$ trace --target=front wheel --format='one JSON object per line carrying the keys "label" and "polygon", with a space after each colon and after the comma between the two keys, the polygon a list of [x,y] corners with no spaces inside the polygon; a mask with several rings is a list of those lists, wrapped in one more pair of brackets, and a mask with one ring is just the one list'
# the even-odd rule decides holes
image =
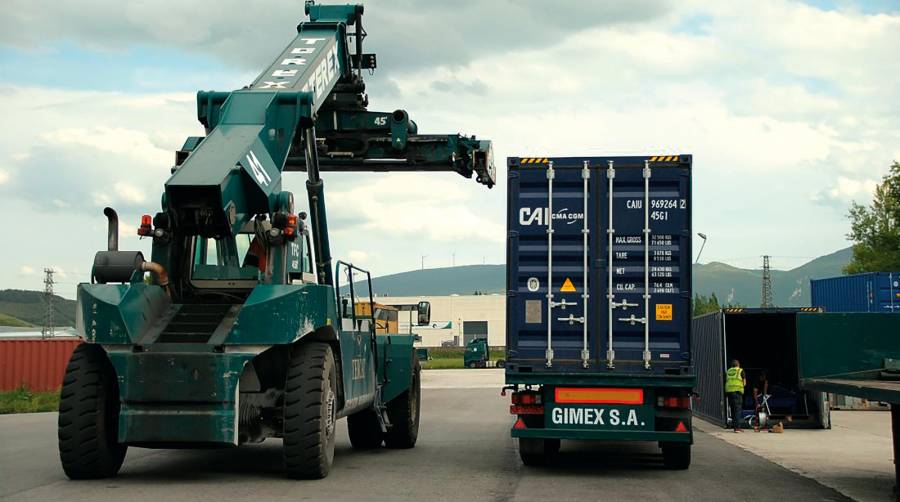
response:
{"label": "front wheel", "polygon": [[327,476],[333,463],[335,444],[336,390],[335,363],[330,344],[319,342],[310,342],[299,346],[293,352],[289,365],[285,385],[283,415],[283,455],[287,475],[294,478],[317,479]]}
{"label": "front wheel", "polygon": [[496,366],[498,368],[504,368],[505,366],[505,360],[501,359],[499,359],[498,361],[497,359]]}
{"label": "front wheel", "polygon": [[400,395],[387,403],[387,413],[391,425],[384,437],[386,447],[394,449],[405,449],[414,447],[417,441],[421,403],[421,382],[420,378],[421,366],[417,358],[413,358],[413,363],[410,387]]}
{"label": "front wheel", "polygon": [[63,470],[70,479],[95,479],[116,476],[127,452],[127,445],[118,443],[118,421],[120,406],[118,387],[114,370],[100,345],[81,344],[74,350],[66,369],[60,396],[58,428],[59,452]]}
{"label": "front wheel", "polygon": [[691,461],[691,445],[687,443],[662,443],[660,446],[662,450],[664,465],[667,469],[680,470],[684,470],[689,468]]}

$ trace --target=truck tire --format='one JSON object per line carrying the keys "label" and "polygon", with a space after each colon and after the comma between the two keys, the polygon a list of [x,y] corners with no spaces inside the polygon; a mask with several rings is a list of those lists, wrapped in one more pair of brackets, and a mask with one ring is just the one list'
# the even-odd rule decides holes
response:
{"label": "truck tire", "polygon": [[348,416],[348,427],[349,437],[351,444],[354,449],[364,450],[377,448],[380,447],[384,439],[384,435],[375,410],[370,408]]}
{"label": "truck tire", "polygon": [[691,461],[691,445],[688,443],[661,443],[660,447],[662,448],[664,466],[668,469],[677,470],[685,470],[689,468]]}
{"label": "truck tire", "polygon": [[387,403],[387,413],[391,425],[384,436],[386,448],[394,449],[407,449],[415,446],[418,434],[421,403],[421,384],[420,375],[421,367],[417,358],[413,358],[413,363],[410,387],[397,397]]}
{"label": "truck tire", "polygon": [[557,455],[560,449],[561,441],[557,439],[518,438],[520,457],[523,463],[528,466],[539,466],[546,465],[552,461]]}
{"label": "truck tire", "polygon": [[468,363],[468,368],[473,369],[477,368],[477,362],[473,361],[472,361]]}
{"label": "truck tire", "polygon": [[61,389],[58,422],[59,452],[63,470],[70,479],[95,479],[116,476],[127,452],[127,445],[118,443],[119,392],[114,369],[100,345],[80,344],[74,351],[67,365]]}
{"label": "truck tire", "polygon": [[496,367],[499,368],[505,368],[505,360],[501,359],[500,359],[496,361]]}
{"label": "truck tire", "polygon": [[290,478],[319,479],[327,476],[333,463],[335,444],[336,388],[335,362],[330,344],[320,342],[311,342],[300,345],[293,351],[287,372],[284,395],[283,418],[283,455],[286,472]]}

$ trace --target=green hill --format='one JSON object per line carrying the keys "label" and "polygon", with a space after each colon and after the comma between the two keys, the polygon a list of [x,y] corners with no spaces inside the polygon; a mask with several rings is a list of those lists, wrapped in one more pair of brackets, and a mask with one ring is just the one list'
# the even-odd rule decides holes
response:
{"label": "green hill", "polygon": [[[708,295],[714,292],[722,303],[735,303],[748,306],[756,306],[760,305],[762,273],[761,269],[742,269],[718,262],[694,265],[694,289],[696,293]],[[852,254],[851,248],[847,248],[815,259],[791,270],[772,270],[772,276],[775,304],[779,306],[805,306],[810,304],[809,280],[842,275],[842,268],[850,261]]]}
{"label": "green hill", "polygon": [[12,316],[0,313],[0,326],[9,327],[30,327],[33,325]]}
{"label": "green hill", "polygon": [[[6,289],[8,290],[0,290],[0,314],[4,314],[33,325],[42,325],[46,308],[41,291],[16,290]],[[58,296],[54,296],[54,320],[56,326],[74,326],[75,302]]]}
{"label": "green hill", "polygon": [[437,296],[454,294],[469,295],[477,292],[486,294],[495,293],[501,293],[505,290],[506,270],[505,265],[469,265],[463,266],[418,270],[394,274],[373,278],[373,288],[375,293],[380,296]]}

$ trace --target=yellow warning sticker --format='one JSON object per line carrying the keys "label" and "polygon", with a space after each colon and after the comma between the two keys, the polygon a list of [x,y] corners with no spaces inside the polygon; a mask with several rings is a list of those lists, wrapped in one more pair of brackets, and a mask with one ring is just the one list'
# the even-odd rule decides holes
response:
{"label": "yellow warning sticker", "polygon": [[669,321],[673,320],[673,304],[657,304],[655,310],[656,316],[656,320],[661,321]]}
{"label": "yellow warning sticker", "polygon": [[563,284],[560,289],[560,292],[575,292],[576,290],[575,286],[574,285],[570,278],[567,278]]}

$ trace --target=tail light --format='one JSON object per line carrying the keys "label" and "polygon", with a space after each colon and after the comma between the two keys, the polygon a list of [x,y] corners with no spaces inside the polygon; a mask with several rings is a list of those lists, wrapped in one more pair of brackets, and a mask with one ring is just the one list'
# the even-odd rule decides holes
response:
{"label": "tail light", "polygon": [[517,415],[525,415],[529,414],[536,415],[544,414],[544,409],[540,393],[533,391],[523,391],[521,392],[516,392],[511,395],[511,399],[512,403],[510,407],[510,413]]}
{"label": "tail light", "polygon": [[657,405],[659,408],[688,409],[690,408],[690,396],[657,396]]}

